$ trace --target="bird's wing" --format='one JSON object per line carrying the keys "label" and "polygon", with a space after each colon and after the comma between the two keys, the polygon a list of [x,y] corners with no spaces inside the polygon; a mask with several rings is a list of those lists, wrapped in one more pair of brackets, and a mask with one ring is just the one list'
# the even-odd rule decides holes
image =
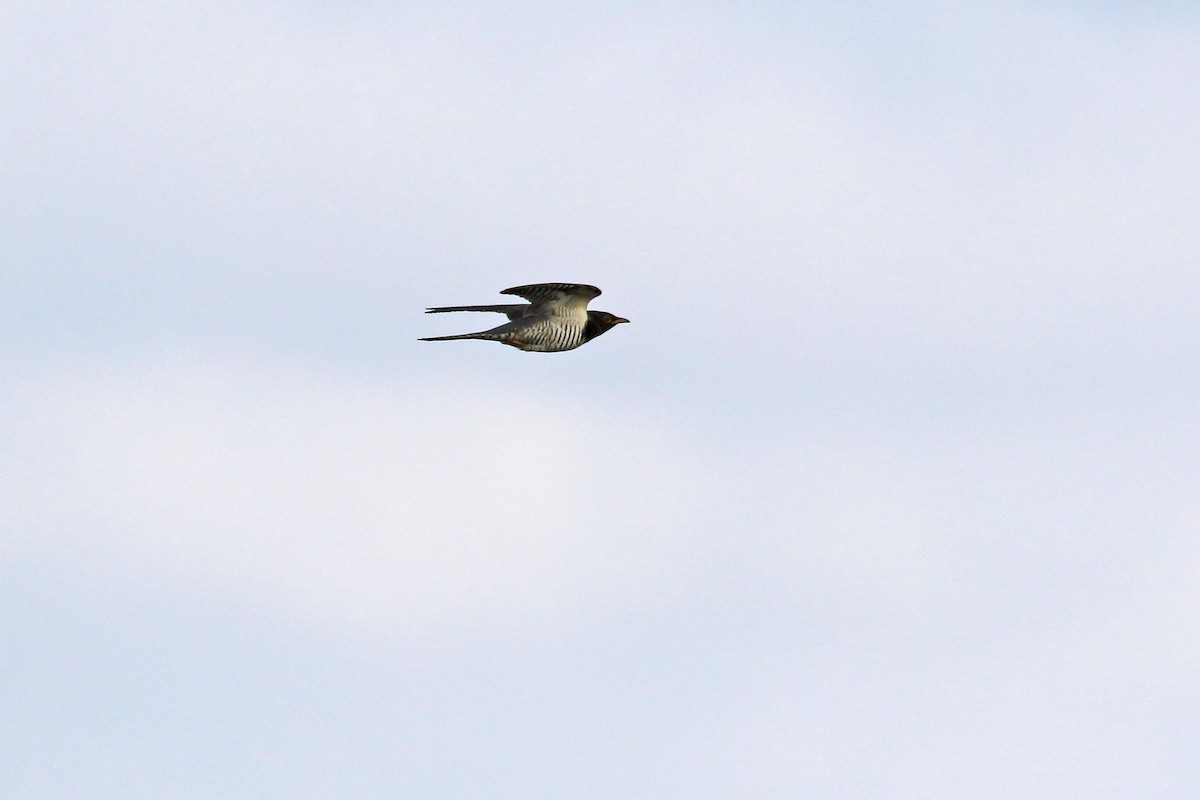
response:
{"label": "bird's wing", "polygon": [[528,314],[545,314],[559,316],[583,316],[590,301],[601,294],[601,290],[592,285],[561,283],[545,283],[520,286],[504,290],[501,294],[516,295],[527,300],[532,304]]}
{"label": "bird's wing", "polygon": [[531,306],[524,304],[513,304],[511,305],[487,305],[444,307],[435,307],[426,309],[426,313],[439,313],[469,311],[474,312],[497,312],[506,314],[510,320],[516,319],[526,314]]}

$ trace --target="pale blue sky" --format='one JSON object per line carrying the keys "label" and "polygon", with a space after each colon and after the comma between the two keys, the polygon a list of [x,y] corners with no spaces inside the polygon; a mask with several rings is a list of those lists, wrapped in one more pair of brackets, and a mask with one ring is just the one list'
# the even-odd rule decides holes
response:
{"label": "pale blue sky", "polygon": [[[6,423],[0,458],[0,618],[5,630],[1,768],[13,798],[984,798],[1194,798],[1200,787],[1200,379],[1196,315],[1200,299],[1200,15],[1186,4],[632,4],[10,3],[0,13],[0,404]],[[419,344],[416,337],[468,330],[478,318],[424,317],[425,305],[500,302],[499,289],[544,280],[588,281],[605,289],[594,305],[634,320],[574,353],[538,356],[484,343]]]}

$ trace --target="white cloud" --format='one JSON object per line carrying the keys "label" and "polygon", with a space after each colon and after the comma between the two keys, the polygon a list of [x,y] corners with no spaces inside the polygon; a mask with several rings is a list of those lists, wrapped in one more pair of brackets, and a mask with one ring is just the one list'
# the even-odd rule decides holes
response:
{"label": "white cloud", "polygon": [[435,381],[418,384],[284,373],[261,364],[205,360],[163,366],[52,373],[12,382],[4,403],[16,434],[4,457],[9,478],[9,558],[50,558],[107,582],[119,574],[213,597],[243,597],[262,612],[343,627],[430,629],[458,624],[568,624],[572,617],[606,609],[667,609],[731,591],[751,603],[770,598],[786,607],[894,608],[909,613],[946,613],[945,604],[1041,606],[1051,630],[1107,585],[1103,609],[1144,592],[1124,576],[1131,570],[1158,571],[1181,532],[1138,554],[1148,506],[1183,519],[1195,505],[1185,476],[1166,477],[1154,465],[1176,459],[1168,434],[1138,422],[1120,435],[1145,441],[1124,454],[1106,451],[1085,420],[1071,429],[936,434],[931,441],[886,430],[887,420],[851,429],[832,424],[811,432],[803,446],[747,433],[733,443],[690,426],[617,411],[562,386],[540,395],[507,379],[480,388]]}
{"label": "white cloud", "polygon": [[51,556],[77,569],[137,575],[202,591],[243,595],[273,613],[322,614],[338,626],[407,624],[423,627],[466,617],[517,623],[523,618],[552,618],[595,603],[650,602],[678,590],[688,564],[666,552],[696,521],[688,499],[693,479],[685,455],[669,451],[656,431],[613,419],[589,406],[548,402],[513,389],[502,398],[476,397],[435,386],[352,383],[193,364],[175,368],[49,376],[27,382],[8,397],[9,413],[23,432],[7,457],[16,502],[9,507],[9,528],[20,532],[8,556]]}

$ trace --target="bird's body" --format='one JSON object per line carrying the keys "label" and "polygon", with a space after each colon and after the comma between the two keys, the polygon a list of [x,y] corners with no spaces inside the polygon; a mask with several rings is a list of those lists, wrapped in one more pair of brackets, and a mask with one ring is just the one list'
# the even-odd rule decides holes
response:
{"label": "bird's body", "polygon": [[577,348],[615,326],[629,321],[606,312],[587,310],[587,304],[602,293],[597,287],[582,284],[546,283],[514,287],[500,292],[529,300],[528,304],[515,304],[439,307],[427,309],[427,313],[473,311],[505,313],[510,322],[485,331],[458,335],[424,338],[420,341],[441,341],[474,339],[500,342],[529,352],[559,352]]}

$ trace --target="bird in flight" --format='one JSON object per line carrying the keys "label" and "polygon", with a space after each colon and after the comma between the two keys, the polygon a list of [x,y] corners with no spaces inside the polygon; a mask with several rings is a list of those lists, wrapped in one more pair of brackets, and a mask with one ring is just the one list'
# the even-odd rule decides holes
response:
{"label": "bird in flight", "polygon": [[456,335],[422,338],[421,341],[441,341],[475,339],[500,342],[526,351],[539,352],[559,352],[574,349],[601,335],[613,327],[630,320],[605,312],[586,309],[588,303],[602,292],[596,286],[564,283],[545,283],[513,287],[500,293],[524,298],[529,303],[427,308],[426,314],[462,311],[477,311],[498,312],[507,315],[509,322],[486,331]]}

